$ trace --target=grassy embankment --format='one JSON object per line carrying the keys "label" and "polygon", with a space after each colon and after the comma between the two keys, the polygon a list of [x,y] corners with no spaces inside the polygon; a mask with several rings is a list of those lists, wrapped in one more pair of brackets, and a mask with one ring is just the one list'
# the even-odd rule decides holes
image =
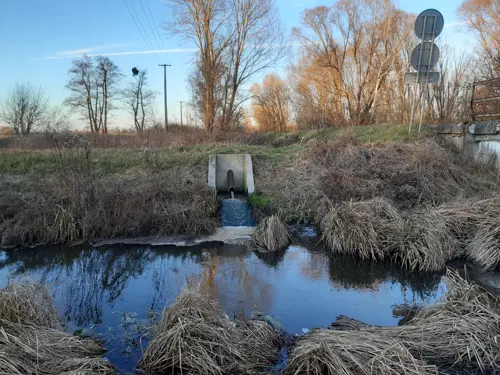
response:
{"label": "grassy embankment", "polygon": [[[166,235],[186,234],[192,235],[213,233],[218,223],[216,202],[206,188],[208,155],[215,153],[249,153],[253,155],[257,170],[278,165],[306,149],[302,138],[315,136],[314,131],[303,134],[254,134],[245,138],[246,143],[212,143],[166,149],[89,149],[88,142],[71,140],[58,148],[42,150],[5,150],[0,153],[0,229],[1,245],[5,246],[101,239],[120,236]],[[335,136],[336,131],[330,130],[321,135],[327,138]],[[276,144],[290,143],[282,148]]]}
{"label": "grassy embankment", "polygon": [[348,129],[333,129],[287,133],[252,134],[238,137],[236,144],[229,141],[159,149],[89,149],[79,144],[57,150],[31,151],[5,151],[0,154],[0,208],[3,212],[0,223],[0,233],[3,245],[93,240],[121,236],[170,235],[183,234],[194,235],[212,233],[218,225],[217,204],[212,193],[206,189],[208,155],[216,153],[251,153],[253,158],[257,193],[250,198],[251,203],[265,216],[275,215],[287,222],[313,223],[321,228],[324,243],[330,251],[351,254],[367,259],[389,259],[412,269],[429,270],[442,269],[448,260],[465,254],[485,268],[495,268],[500,261],[497,225],[500,209],[497,199],[499,180],[498,172],[490,167],[474,165],[449,150],[443,149],[425,136],[407,135],[407,126],[388,126],[378,125]]}

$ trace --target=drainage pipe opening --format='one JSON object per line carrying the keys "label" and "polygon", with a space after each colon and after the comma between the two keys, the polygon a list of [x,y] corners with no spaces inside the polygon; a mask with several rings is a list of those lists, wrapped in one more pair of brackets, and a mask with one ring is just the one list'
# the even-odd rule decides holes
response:
{"label": "drainage pipe opening", "polygon": [[227,175],[228,187],[228,191],[232,193],[233,192],[235,191],[234,184],[234,175],[232,170],[228,170]]}
{"label": "drainage pipe opening", "polygon": [[234,175],[232,170],[228,170],[227,174],[228,188],[229,193],[230,191],[231,197],[233,200],[234,198],[234,194],[235,190],[234,185]]}

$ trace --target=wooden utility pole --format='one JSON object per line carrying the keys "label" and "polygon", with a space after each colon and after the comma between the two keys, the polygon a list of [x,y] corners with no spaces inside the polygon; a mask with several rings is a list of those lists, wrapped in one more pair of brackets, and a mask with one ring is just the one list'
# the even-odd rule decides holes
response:
{"label": "wooden utility pole", "polygon": [[104,113],[104,120],[103,133],[107,135],[107,127],[108,107],[108,84],[107,75],[107,71],[105,68],[104,73],[103,87]]}
{"label": "wooden utility pole", "polygon": [[180,109],[181,123],[181,127],[183,124],[183,101],[178,102],[180,103]]}
{"label": "wooden utility pole", "polygon": [[164,103],[165,123],[165,128],[166,132],[168,128],[168,116],[167,97],[167,78],[166,67],[170,67],[172,65],[170,64],[159,64],[160,67],[161,65],[164,69]]}

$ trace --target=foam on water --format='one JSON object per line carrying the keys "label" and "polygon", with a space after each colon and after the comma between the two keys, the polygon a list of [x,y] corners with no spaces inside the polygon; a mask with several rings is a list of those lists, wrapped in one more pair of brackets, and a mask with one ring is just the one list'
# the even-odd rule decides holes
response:
{"label": "foam on water", "polygon": [[235,198],[233,199],[230,198],[222,200],[222,206],[220,211],[222,226],[225,227],[252,227],[256,225],[255,221],[252,215],[250,207],[247,199],[243,198]]}

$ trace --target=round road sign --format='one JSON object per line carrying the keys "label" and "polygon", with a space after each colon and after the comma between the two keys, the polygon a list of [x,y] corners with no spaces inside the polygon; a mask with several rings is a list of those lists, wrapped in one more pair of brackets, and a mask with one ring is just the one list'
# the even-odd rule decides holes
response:
{"label": "round road sign", "polygon": [[419,72],[430,72],[439,60],[440,56],[440,52],[438,47],[434,43],[430,42],[423,42],[415,47],[411,55],[411,64],[413,68]]}
{"label": "round road sign", "polygon": [[[426,41],[430,41],[434,38],[438,37],[443,30],[444,26],[444,19],[442,15],[438,10],[432,9],[428,9],[419,14],[416,20],[415,25],[415,33],[419,39]],[[425,30],[423,29],[425,24]]]}

